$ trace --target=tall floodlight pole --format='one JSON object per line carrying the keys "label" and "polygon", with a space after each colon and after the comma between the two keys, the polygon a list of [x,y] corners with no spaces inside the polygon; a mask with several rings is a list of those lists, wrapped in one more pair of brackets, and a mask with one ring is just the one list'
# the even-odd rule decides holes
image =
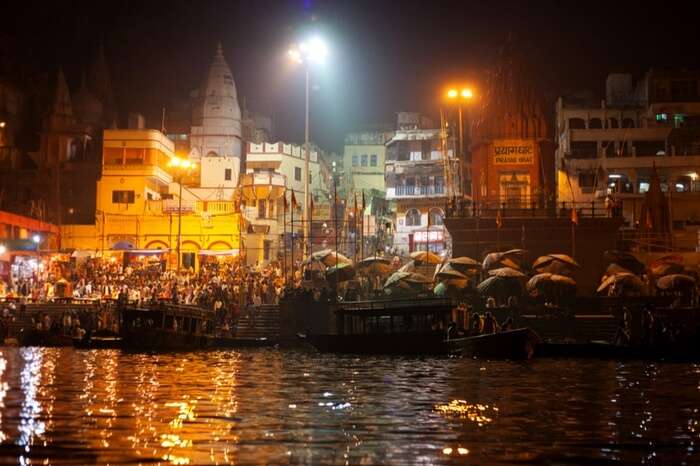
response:
{"label": "tall floodlight pole", "polygon": [[182,159],[174,156],[168,163],[168,166],[175,172],[177,181],[179,186],[178,207],[178,228],[176,252],[177,254],[177,272],[180,272],[181,266],[181,245],[182,241],[181,234],[182,206],[182,199],[183,179],[194,167],[194,163],[187,159]]}
{"label": "tall floodlight pole", "polygon": [[304,65],[305,69],[305,150],[304,173],[303,179],[304,187],[303,216],[302,217],[303,235],[306,255],[310,254],[309,232],[311,227],[309,213],[310,198],[309,194],[310,146],[310,131],[309,112],[310,98],[309,94],[310,88],[310,67],[312,63],[321,64],[325,61],[328,54],[328,49],[325,43],[319,37],[314,37],[310,39],[294,45],[289,49],[289,54],[293,61]]}
{"label": "tall floodlight pole", "polygon": [[[458,160],[464,159],[464,135],[463,112],[463,104],[471,101],[474,96],[473,91],[469,88],[463,88],[460,90],[453,88],[448,90],[447,95],[448,100],[458,102],[458,113],[459,135],[459,149]],[[460,184],[459,194],[462,194],[461,171],[461,167],[458,163]]]}

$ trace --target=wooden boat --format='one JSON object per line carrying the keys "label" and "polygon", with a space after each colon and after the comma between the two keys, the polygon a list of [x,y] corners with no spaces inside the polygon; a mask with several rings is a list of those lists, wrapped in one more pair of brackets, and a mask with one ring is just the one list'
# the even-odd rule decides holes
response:
{"label": "wooden boat", "polygon": [[452,305],[451,300],[429,298],[418,300],[369,301],[337,303],[329,303],[312,317],[313,321],[306,332],[300,332],[300,337],[318,350],[324,352],[332,352],[366,354],[446,354],[447,348],[444,342],[445,330],[450,320]]}
{"label": "wooden boat", "polygon": [[118,349],[122,347],[122,338],[117,335],[94,335],[92,336],[87,336],[82,338],[76,337],[73,338],[73,347],[80,349]]}
{"label": "wooden boat", "polygon": [[122,340],[122,348],[129,351],[184,351],[202,349],[207,349],[272,346],[277,342],[266,338],[243,338],[222,335],[215,325],[215,311],[191,306],[162,305],[153,309],[127,308],[121,310],[122,323],[120,330],[120,336]]}
{"label": "wooden boat", "polygon": [[45,331],[32,329],[22,333],[19,339],[21,346],[59,347],[73,346],[73,340],[71,336],[51,331]]}
{"label": "wooden boat", "polygon": [[449,347],[451,353],[460,355],[466,357],[473,357],[491,359],[511,359],[515,360],[524,359],[529,359],[534,355],[536,346],[540,340],[539,336],[530,328],[519,329],[496,333],[447,340],[446,343]]}

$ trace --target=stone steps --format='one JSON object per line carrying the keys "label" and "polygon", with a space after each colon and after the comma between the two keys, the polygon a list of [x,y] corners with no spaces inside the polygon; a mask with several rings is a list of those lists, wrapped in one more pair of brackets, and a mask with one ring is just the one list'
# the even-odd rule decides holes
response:
{"label": "stone steps", "polygon": [[254,310],[252,317],[247,310],[242,312],[239,317],[237,326],[236,337],[243,338],[266,338],[275,339],[279,337],[280,331],[280,324],[279,311],[278,307],[266,306]]}

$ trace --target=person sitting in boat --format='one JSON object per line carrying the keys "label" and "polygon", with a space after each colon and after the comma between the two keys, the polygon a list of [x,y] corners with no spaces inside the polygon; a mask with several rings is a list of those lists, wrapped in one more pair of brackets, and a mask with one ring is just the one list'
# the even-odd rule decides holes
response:
{"label": "person sitting in boat", "polygon": [[472,314],[471,323],[470,336],[476,336],[481,334],[483,329],[483,321],[480,315],[476,312]]}
{"label": "person sitting in boat", "polygon": [[449,340],[454,339],[459,337],[458,332],[457,325],[453,320],[449,325],[447,329],[447,340]]}
{"label": "person sitting in boat", "polygon": [[498,332],[498,324],[496,320],[493,316],[490,311],[486,312],[482,332],[484,334],[492,334]]}
{"label": "person sitting in boat", "polygon": [[509,316],[505,320],[501,325],[501,332],[504,332],[514,330],[514,325],[513,318]]}

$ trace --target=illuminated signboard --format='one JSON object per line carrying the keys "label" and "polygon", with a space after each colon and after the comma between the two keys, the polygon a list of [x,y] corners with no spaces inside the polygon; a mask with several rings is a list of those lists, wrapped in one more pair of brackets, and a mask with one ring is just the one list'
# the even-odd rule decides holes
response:
{"label": "illuminated signboard", "polygon": [[494,165],[532,165],[534,162],[534,154],[535,152],[534,141],[520,140],[496,140],[493,144],[493,161]]}
{"label": "illuminated signboard", "polygon": [[415,231],[414,234],[414,242],[419,243],[426,243],[426,233],[430,233],[429,234],[428,238],[430,243],[439,242],[444,241],[443,231],[428,231],[430,232],[422,231]]}

